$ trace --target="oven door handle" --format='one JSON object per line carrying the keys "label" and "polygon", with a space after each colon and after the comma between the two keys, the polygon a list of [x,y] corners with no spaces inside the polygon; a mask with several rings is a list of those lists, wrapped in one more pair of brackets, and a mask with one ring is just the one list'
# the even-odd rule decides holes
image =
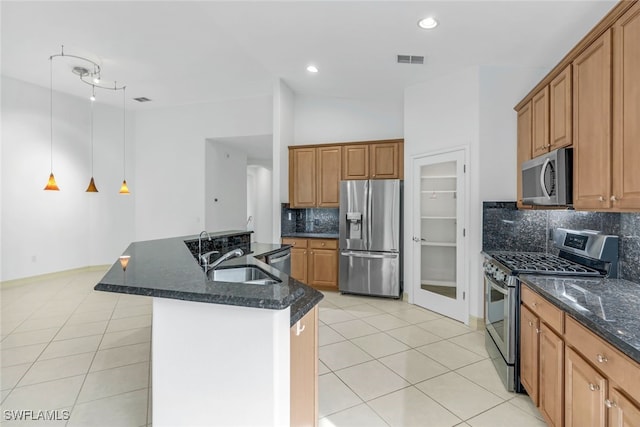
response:
{"label": "oven door handle", "polygon": [[508,290],[496,284],[494,281],[487,277],[491,286],[491,288],[496,290],[502,294],[506,296],[508,296]]}
{"label": "oven door handle", "polygon": [[541,169],[540,176],[540,184],[542,191],[548,200],[552,198],[546,188],[545,181],[545,172],[549,163],[550,163],[550,159],[546,158]]}

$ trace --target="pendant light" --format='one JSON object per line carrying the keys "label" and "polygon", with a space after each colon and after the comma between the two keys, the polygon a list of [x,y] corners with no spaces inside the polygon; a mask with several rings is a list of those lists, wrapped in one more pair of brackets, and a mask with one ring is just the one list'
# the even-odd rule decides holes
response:
{"label": "pendant light", "polygon": [[50,122],[50,176],[44,190],[51,191],[59,191],[52,169],[53,161],[53,64],[53,57],[50,57]]}
{"label": "pendant light", "polygon": [[91,108],[90,109],[90,130],[91,152],[91,177],[90,182],[85,192],[93,192],[97,193],[98,190],[95,184],[93,175],[94,167],[94,150],[93,125],[94,127],[93,113],[95,97],[95,85],[92,88],[92,94],[90,98],[91,103],[90,104]]}
{"label": "pendant light", "polygon": [[[123,111],[123,181],[119,193],[122,194],[130,194],[127,184],[126,179],[126,104],[125,106],[126,98],[126,86],[122,87]],[[122,268],[126,268],[126,264],[125,266]]]}

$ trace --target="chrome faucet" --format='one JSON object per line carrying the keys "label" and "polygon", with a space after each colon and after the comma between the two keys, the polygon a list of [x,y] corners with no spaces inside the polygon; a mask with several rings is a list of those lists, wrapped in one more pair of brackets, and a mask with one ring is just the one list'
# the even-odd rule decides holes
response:
{"label": "chrome faucet", "polygon": [[200,265],[204,268],[202,269],[206,272],[211,268],[209,265],[210,256],[219,253],[219,251],[210,251],[204,254],[200,255],[199,259]]}
{"label": "chrome faucet", "polygon": [[244,254],[243,250],[238,248],[228,252],[224,254],[219,258],[212,263],[210,264],[209,269],[211,270],[215,269],[218,265],[227,260],[233,258],[242,256]]}
{"label": "chrome faucet", "polygon": [[207,231],[202,231],[199,236],[198,242],[199,240],[198,262],[202,262],[202,238],[203,234],[206,234],[208,238],[209,241],[213,240]]}

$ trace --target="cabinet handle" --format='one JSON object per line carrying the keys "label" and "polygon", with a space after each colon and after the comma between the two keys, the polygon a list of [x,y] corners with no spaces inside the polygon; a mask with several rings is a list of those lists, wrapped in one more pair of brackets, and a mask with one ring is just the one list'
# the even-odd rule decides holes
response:
{"label": "cabinet handle", "polygon": [[537,302],[533,302],[532,305],[534,308],[537,308],[538,303]]}
{"label": "cabinet handle", "polygon": [[599,354],[597,354],[596,359],[599,363],[605,363],[609,360],[608,359],[606,356]]}
{"label": "cabinet handle", "polygon": [[600,202],[603,202],[604,201],[604,197],[602,196],[600,196],[599,199]]}
{"label": "cabinet handle", "polygon": [[298,336],[305,330],[306,326],[307,325],[302,325],[302,327],[301,328],[301,323],[299,320],[296,324],[296,336]]}
{"label": "cabinet handle", "polygon": [[615,402],[608,399],[604,399],[606,400],[604,402],[606,407],[611,409],[612,408],[616,407],[618,405]]}
{"label": "cabinet handle", "polygon": [[592,383],[589,383],[589,389],[592,391],[596,391],[600,390],[600,386]]}
{"label": "cabinet handle", "polygon": [[530,320],[528,323],[529,327],[533,327],[533,324]]}
{"label": "cabinet handle", "polygon": [[617,200],[616,196],[614,195],[612,195],[610,199],[612,202],[616,202]]}
{"label": "cabinet handle", "polygon": [[537,334],[540,334],[541,330],[538,328],[535,329]]}
{"label": "cabinet handle", "polygon": [[324,246],[325,246],[325,242],[322,242],[321,245]]}

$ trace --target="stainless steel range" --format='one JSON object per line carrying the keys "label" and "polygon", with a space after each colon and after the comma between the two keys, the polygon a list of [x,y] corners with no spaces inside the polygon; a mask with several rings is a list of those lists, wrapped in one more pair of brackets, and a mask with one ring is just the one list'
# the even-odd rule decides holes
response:
{"label": "stainless steel range", "polygon": [[502,380],[509,391],[523,391],[519,377],[519,337],[520,299],[520,281],[517,275],[526,274],[540,274],[566,276],[617,277],[618,257],[618,236],[606,235],[596,231],[588,230],[581,231],[559,228],[554,231],[554,246],[560,250],[559,255],[536,252],[485,252],[484,271],[485,295],[485,322],[487,333],[485,337],[486,348]]}

